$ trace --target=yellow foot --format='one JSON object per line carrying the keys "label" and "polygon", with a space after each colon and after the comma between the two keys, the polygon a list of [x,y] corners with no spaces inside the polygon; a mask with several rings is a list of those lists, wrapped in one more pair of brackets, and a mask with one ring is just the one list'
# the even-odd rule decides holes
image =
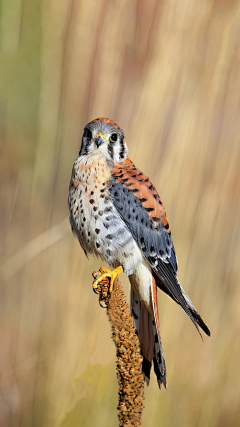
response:
{"label": "yellow foot", "polygon": [[122,266],[120,266],[118,267],[112,271],[107,269],[103,267],[100,268],[101,275],[94,281],[92,286],[94,291],[98,288],[98,283],[99,283],[105,278],[110,278],[110,282],[109,293],[111,293],[113,288],[113,284],[116,277],[122,272],[123,272]]}

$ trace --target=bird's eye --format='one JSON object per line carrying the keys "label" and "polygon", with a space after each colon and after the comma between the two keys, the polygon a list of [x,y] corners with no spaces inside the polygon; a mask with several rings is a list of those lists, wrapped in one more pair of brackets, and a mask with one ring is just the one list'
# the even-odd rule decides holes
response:
{"label": "bird's eye", "polygon": [[110,137],[110,141],[112,142],[116,142],[118,138],[118,134],[117,133],[113,133]]}
{"label": "bird's eye", "polygon": [[84,133],[84,137],[88,140],[91,140],[92,138],[92,133],[89,129],[85,129]]}

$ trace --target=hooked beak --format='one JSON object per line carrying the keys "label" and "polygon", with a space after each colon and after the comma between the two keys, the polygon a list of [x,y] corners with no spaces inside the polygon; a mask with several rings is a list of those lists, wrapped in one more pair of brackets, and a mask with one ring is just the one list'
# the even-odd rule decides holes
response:
{"label": "hooked beak", "polygon": [[99,133],[99,135],[98,133],[95,137],[95,141],[98,149],[106,140],[106,139],[104,135]]}

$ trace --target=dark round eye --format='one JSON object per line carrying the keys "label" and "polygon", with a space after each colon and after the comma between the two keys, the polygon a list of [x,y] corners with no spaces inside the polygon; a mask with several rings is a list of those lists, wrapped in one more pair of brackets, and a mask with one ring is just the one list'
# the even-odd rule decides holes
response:
{"label": "dark round eye", "polygon": [[91,140],[92,138],[92,133],[89,129],[85,129],[84,132],[84,136],[87,140]]}
{"label": "dark round eye", "polygon": [[110,137],[110,141],[112,142],[116,142],[118,138],[118,134],[117,133],[113,133]]}

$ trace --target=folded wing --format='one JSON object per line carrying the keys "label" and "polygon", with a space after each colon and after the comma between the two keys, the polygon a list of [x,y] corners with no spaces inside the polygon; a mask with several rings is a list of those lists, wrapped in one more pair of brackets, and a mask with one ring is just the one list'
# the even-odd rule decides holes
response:
{"label": "folded wing", "polygon": [[128,157],[124,162],[115,164],[113,170],[112,177],[109,190],[116,210],[131,232],[136,242],[155,273],[158,286],[180,305],[188,315],[198,330],[198,324],[208,336],[211,332],[203,321],[187,295],[180,284],[177,277],[177,260],[169,226],[166,215],[165,209],[157,192],[153,184],[148,177],[135,167],[135,166]]}

